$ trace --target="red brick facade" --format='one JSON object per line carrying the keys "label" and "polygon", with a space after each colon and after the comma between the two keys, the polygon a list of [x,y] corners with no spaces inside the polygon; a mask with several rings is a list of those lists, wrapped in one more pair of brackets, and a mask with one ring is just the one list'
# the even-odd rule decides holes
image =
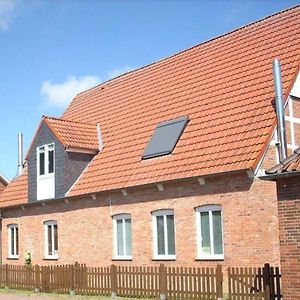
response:
{"label": "red brick facade", "polygon": [[[14,223],[19,225],[19,259],[13,263],[23,264],[26,251],[31,251],[33,264],[39,264],[84,262],[90,265],[107,265],[112,262],[113,254],[113,233],[111,216],[120,213],[130,213],[132,221],[133,253],[132,264],[136,265],[158,263],[158,261],[153,261],[152,228],[151,212],[159,209],[174,208],[176,233],[176,260],[169,263],[173,265],[192,265],[215,264],[217,262],[201,261],[196,260],[197,247],[196,236],[195,207],[207,204],[222,204],[224,236],[224,265],[239,266],[257,266],[269,261],[273,265],[279,265],[279,248],[276,191],[276,183],[250,179],[244,174],[213,177],[207,179],[205,185],[200,185],[196,178],[182,181],[164,184],[164,191],[159,191],[155,185],[127,189],[128,195],[123,197],[121,192],[98,194],[95,200],[90,197],[70,199],[67,204],[64,200],[50,202],[44,206],[40,203],[29,206],[13,208],[8,208],[2,211],[3,218],[2,225],[2,238],[3,242],[2,257],[3,263],[12,262],[7,259],[7,242],[8,238],[7,226]],[[44,254],[44,233],[43,222],[48,220],[56,220],[58,225],[58,245],[59,257],[57,261],[43,260]]]}
{"label": "red brick facade", "polygon": [[279,222],[280,244],[281,263],[283,286],[283,292],[284,300],[291,300],[300,299],[300,176],[295,176],[297,177],[283,178],[277,181],[278,189],[278,206]]}

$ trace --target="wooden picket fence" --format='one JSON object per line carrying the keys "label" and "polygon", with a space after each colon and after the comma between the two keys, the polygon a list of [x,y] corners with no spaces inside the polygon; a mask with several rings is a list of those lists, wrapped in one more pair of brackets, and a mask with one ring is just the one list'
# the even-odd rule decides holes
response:
{"label": "wooden picket fence", "polygon": [[282,299],[281,288],[281,275],[278,267],[274,268],[269,265],[270,264],[265,264],[263,268],[228,268],[228,294],[230,300],[278,300]]}
{"label": "wooden picket fence", "polygon": [[[32,267],[9,265],[0,265],[0,287],[5,287],[17,289],[43,291],[41,292],[72,293],[87,295],[111,295],[123,297],[153,298],[174,299],[189,299],[213,300],[223,298],[223,274],[221,265],[214,267],[171,267],[163,265],[157,266],[119,266],[113,265],[106,267],[88,267],[84,264],[76,263],[72,265],[40,266],[36,265]],[[272,268],[267,264],[262,268],[228,268],[228,299],[233,300],[282,300],[281,289],[281,275],[278,268]]]}

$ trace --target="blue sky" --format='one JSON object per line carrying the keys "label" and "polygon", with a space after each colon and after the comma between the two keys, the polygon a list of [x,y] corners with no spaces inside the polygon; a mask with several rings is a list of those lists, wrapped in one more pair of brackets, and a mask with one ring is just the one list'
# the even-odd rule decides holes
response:
{"label": "blue sky", "polygon": [[16,175],[17,167],[17,134],[20,130],[24,135],[24,148],[26,152],[42,115],[60,116],[75,94],[119,74],[152,62],[236,28],[291,6],[296,5],[299,1],[289,0],[251,0],[231,1],[227,0],[195,1],[159,0],[137,1],[121,0],[117,1],[69,0],[0,0],[0,124],[1,128],[0,151],[0,172],[10,179]]}

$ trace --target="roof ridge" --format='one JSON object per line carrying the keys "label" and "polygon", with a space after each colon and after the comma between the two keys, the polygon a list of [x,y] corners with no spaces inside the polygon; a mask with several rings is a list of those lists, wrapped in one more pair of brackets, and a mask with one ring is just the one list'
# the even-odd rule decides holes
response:
{"label": "roof ridge", "polygon": [[117,79],[124,76],[143,69],[149,67],[158,63],[165,60],[170,59],[188,51],[213,41],[224,37],[234,33],[248,27],[258,23],[260,23],[268,19],[287,12],[296,8],[300,7],[300,3],[296,5],[292,6],[282,10],[276,12],[266,16],[262,18],[232,30],[221,34],[210,39],[202,41],[200,43],[190,47],[186,48],[175,53],[147,64],[119,75],[115,77],[102,82],[90,88],[76,94],[73,99],[69,105],[71,104],[76,97],[76,96],[97,88],[97,87],[104,86]]}
{"label": "roof ridge", "polygon": [[98,124],[95,124],[83,122],[76,121],[62,118],[55,117],[43,115],[42,118],[45,119],[52,119],[54,120],[67,122],[80,124],[84,125],[88,125],[95,126]]}

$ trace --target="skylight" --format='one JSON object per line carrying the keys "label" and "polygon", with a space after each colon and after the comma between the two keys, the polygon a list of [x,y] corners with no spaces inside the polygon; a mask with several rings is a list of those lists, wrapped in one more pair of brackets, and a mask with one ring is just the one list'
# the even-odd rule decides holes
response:
{"label": "skylight", "polygon": [[152,136],[142,156],[142,159],[147,159],[156,157],[170,154],[174,149],[178,141],[181,136],[186,125],[188,121],[188,117],[187,116],[181,117],[164,122],[158,123]]}

